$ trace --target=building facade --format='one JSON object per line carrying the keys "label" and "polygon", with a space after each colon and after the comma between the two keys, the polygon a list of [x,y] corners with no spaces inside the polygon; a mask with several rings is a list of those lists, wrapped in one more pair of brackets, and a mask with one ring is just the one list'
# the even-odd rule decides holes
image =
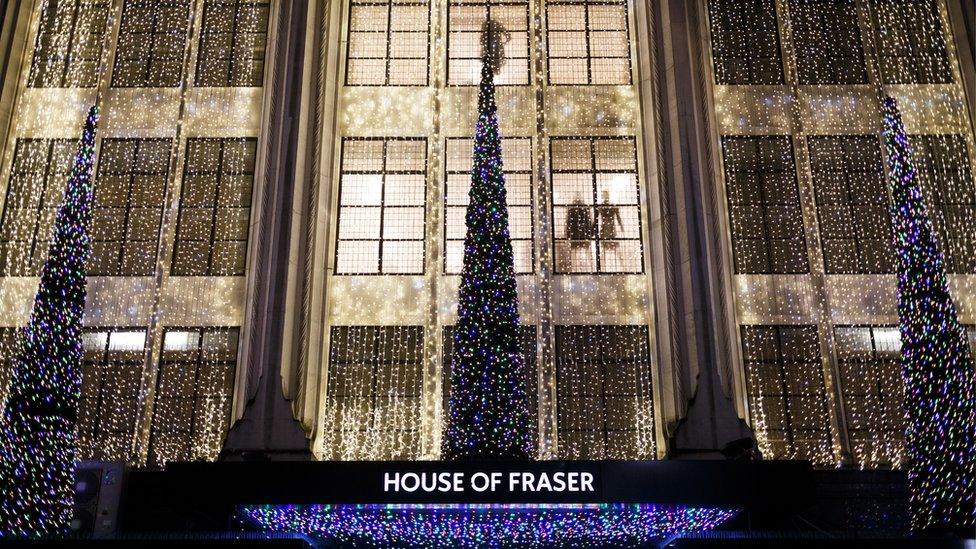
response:
{"label": "building facade", "polygon": [[[955,0],[461,0],[30,0],[6,5],[0,178],[4,188],[0,226],[0,321],[5,353],[29,309],[70,157],[88,105],[101,106],[79,440],[82,456],[156,468],[174,460],[211,460],[250,451],[279,456],[300,446],[318,460],[437,459],[445,414],[480,68],[480,28],[489,16],[510,33],[497,92],[534,430],[539,459],[652,459],[719,452],[729,441],[753,436],[765,458],[807,459],[823,467],[898,468],[903,460],[896,292],[879,104],[884,95],[897,97],[910,134],[962,323],[976,325],[976,204],[971,7]],[[0,369],[1,397],[9,367]]]}

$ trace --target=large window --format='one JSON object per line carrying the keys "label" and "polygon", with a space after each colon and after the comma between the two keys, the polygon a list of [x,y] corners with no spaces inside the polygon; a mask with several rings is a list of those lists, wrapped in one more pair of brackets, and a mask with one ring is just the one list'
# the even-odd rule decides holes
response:
{"label": "large window", "polygon": [[[521,342],[522,354],[524,362],[525,386],[529,403],[529,429],[531,433],[532,448],[538,448],[538,373],[536,361],[537,352],[537,338],[535,326],[521,326]],[[443,355],[442,392],[443,416],[446,424],[449,417],[449,402],[451,391],[451,376],[453,361],[453,326],[446,326],[443,332]]]}
{"label": "large window", "polygon": [[546,0],[548,69],[548,82],[552,85],[566,84],[571,85],[623,85],[632,83],[627,0]]}
{"label": "large window", "polygon": [[505,47],[505,62],[494,79],[495,85],[526,85],[530,83],[529,45],[530,41],[528,0],[493,0],[488,4],[483,0],[450,0],[449,7],[448,64],[448,85],[475,85],[479,83],[481,74],[482,38],[483,25],[488,17],[504,26],[511,35]]}
{"label": "large window", "polygon": [[646,326],[556,326],[557,403],[559,457],[565,459],[646,459],[655,457],[655,440],[651,381],[652,377],[648,345],[648,330]]}
{"label": "large window", "polygon": [[421,274],[424,270],[426,177],[427,141],[422,138],[344,138],[342,144],[340,203],[336,256],[336,274]]}
{"label": "large window", "polygon": [[57,210],[61,203],[71,165],[76,143],[69,140],[19,139],[16,145],[0,228],[0,276],[36,276],[45,260]]}
{"label": "large window", "polygon": [[866,82],[866,72],[857,11],[854,0],[790,0],[789,9],[799,84],[856,84]]}
{"label": "large window", "polygon": [[871,9],[880,71],[884,84],[930,84],[952,82],[952,77],[939,8],[936,0],[871,0]]}
{"label": "large window", "polygon": [[133,439],[140,412],[138,404],[145,358],[146,328],[121,328],[117,329],[89,329],[83,335],[82,389],[78,412],[78,459],[86,460],[133,461]]}
{"label": "large window", "polygon": [[110,0],[50,0],[42,5],[40,24],[34,49],[28,86],[42,88],[93,87],[97,84],[98,68],[101,56]]}
{"label": "large window", "polygon": [[397,86],[424,86],[428,85],[429,62],[430,5],[428,0],[352,0],[349,15],[349,37],[346,76],[346,85]]}
{"label": "large window", "polygon": [[[503,150],[510,232],[516,273],[533,273],[533,256],[532,143],[530,138],[505,138],[502,143]],[[462,271],[466,228],[465,217],[468,203],[471,179],[473,140],[465,138],[449,138],[447,142],[447,153],[445,207],[445,274],[458,274]]]}
{"label": "large window", "polygon": [[180,85],[183,72],[183,63],[189,17],[190,0],[125,0],[116,54],[112,85],[116,87],[175,87]]}
{"label": "large window", "polygon": [[557,273],[637,273],[643,271],[643,257],[635,138],[630,137],[556,137],[551,140],[550,156],[552,169],[553,215],[555,242],[555,264]]}
{"label": "large window", "polygon": [[913,154],[930,218],[935,228],[948,271],[956,273],[976,273],[976,194],[966,142],[961,135],[914,135],[909,137],[913,150]]}
{"label": "large window", "polygon": [[825,388],[817,330],[815,326],[768,326],[749,325],[741,327],[742,345],[747,379],[749,402],[753,425],[759,439],[760,449],[767,459],[808,459],[822,465],[833,463],[833,456],[828,408],[829,402]]}
{"label": "large window", "polygon": [[173,266],[173,275],[244,276],[256,147],[256,140],[231,138],[219,139],[188,139]]}
{"label": "large window", "polygon": [[724,137],[722,140],[736,274],[788,274],[809,272],[801,209],[795,171],[791,139],[786,136],[766,136],[762,137]]}
{"label": "large window", "polygon": [[95,276],[149,276],[155,272],[161,223],[167,182],[171,143],[170,139],[104,139],[101,145],[98,173],[94,186],[95,202],[92,227],[93,251],[88,274]]}
{"label": "large window", "polygon": [[709,0],[709,17],[711,29],[712,52],[716,82],[725,85],[763,85],[784,83],[775,0]]}
{"label": "large window", "polygon": [[331,338],[325,424],[323,436],[326,459],[351,460],[376,459],[416,459],[420,452],[421,397],[423,381],[423,326],[334,326],[331,330]]}
{"label": "large window", "polygon": [[195,81],[197,86],[218,87],[260,87],[263,79],[269,8],[269,0],[206,0],[204,11]]}
{"label": "large window", "polygon": [[170,461],[212,460],[217,457],[230,421],[230,410],[238,351],[239,328],[168,328],[164,335],[151,429],[149,463],[160,467]]}
{"label": "large window", "polygon": [[892,245],[887,183],[881,156],[880,145],[876,136],[824,136],[808,138],[808,143],[826,273],[833,274],[889,273],[894,271],[895,257]]}

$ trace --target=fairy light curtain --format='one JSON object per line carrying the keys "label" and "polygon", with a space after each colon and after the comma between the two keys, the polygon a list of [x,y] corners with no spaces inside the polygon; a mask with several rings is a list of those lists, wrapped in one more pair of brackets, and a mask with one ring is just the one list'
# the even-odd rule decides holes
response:
{"label": "fairy light curtain", "polygon": [[482,0],[450,0],[448,4],[448,40],[447,85],[478,85],[481,72],[482,28],[487,17],[502,24],[510,36],[505,48],[505,61],[494,81],[496,86],[517,85],[528,85],[531,79],[530,66],[530,45],[529,0],[515,0],[486,3]]}
{"label": "fairy light curtain", "polygon": [[429,66],[430,2],[423,0],[413,2],[394,0],[352,0],[350,4],[346,84],[360,86],[424,86],[428,84]]}
{"label": "fairy light curtain", "polygon": [[[202,303],[177,299],[166,311],[155,310],[159,333],[148,334],[145,323],[156,298],[179,277],[192,277],[219,289],[244,275],[258,142],[248,129],[262,100],[242,89],[262,86],[271,1],[265,0],[74,0],[38,0],[28,33],[30,40],[2,165],[6,186],[0,224],[0,303],[16,303],[25,277],[36,276],[70,164],[75,115],[61,105],[88,104],[98,99],[117,122],[98,142],[99,159],[94,184],[93,255],[88,267],[96,288],[107,288],[111,295],[94,294],[85,342],[84,392],[79,413],[80,457],[145,463],[151,445],[153,466],[175,459],[215,459],[228,424],[239,327],[198,327],[199,345],[194,365],[182,367],[198,373],[195,397],[171,406],[181,395],[162,397],[170,433],[157,435],[152,444],[144,434],[155,416],[156,388],[169,386],[156,375],[161,363],[175,360],[165,343],[181,331],[162,327],[201,317]],[[133,127],[148,102],[160,108],[158,120],[147,121],[151,128]],[[215,297],[222,312],[244,308],[238,297]],[[182,104],[195,122],[166,115]],[[224,97],[243,97],[232,110],[218,106]],[[0,400],[6,392],[6,368],[0,368]],[[173,139],[178,125],[184,127],[180,141]],[[10,312],[7,323],[16,322],[17,313]],[[162,284],[153,281],[162,268]],[[0,356],[8,347],[0,341]]]}
{"label": "fairy light curtain", "polygon": [[[976,252],[976,206],[972,174],[972,127],[956,105],[964,102],[944,1],[934,0],[705,0],[724,186],[729,217],[748,411],[766,457],[799,457],[827,466],[844,462],[866,467],[903,465],[902,414],[894,405],[900,400],[901,373],[889,363],[900,345],[890,327],[898,318],[885,302],[894,303],[894,269],[886,169],[881,153],[879,96],[893,94],[909,109],[908,120],[922,187],[950,273],[956,273],[956,292],[972,293],[973,256]],[[783,336],[796,331],[805,334],[802,340]]]}

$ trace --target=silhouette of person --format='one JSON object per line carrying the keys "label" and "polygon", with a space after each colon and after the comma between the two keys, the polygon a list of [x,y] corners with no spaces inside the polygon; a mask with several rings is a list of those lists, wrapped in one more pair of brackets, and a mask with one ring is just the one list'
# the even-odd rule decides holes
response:
{"label": "silhouette of person", "polygon": [[569,269],[561,269],[575,271],[583,270],[587,262],[587,250],[591,247],[595,228],[589,207],[584,204],[580,195],[576,193],[572,202],[567,209],[566,220],[566,237],[570,242]]}
{"label": "silhouette of person", "polygon": [[[619,207],[611,204],[609,190],[603,190],[601,194],[601,203],[597,210],[599,236],[600,240],[601,252],[603,255],[603,266],[616,264],[619,243],[616,239],[618,234],[618,228],[623,229],[622,218]],[[610,255],[613,255],[613,262],[608,261]]]}

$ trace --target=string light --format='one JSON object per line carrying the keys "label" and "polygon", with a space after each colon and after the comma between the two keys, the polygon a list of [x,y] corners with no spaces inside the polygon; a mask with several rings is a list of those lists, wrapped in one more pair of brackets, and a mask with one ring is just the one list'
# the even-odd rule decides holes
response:
{"label": "string light", "polygon": [[941,0],[894,1],[878,0],[785,1],[757,0],[751,2],[708,0],[717,130],[722,139],[722,155],[734,261],[733,290],[745,369],[745,398],[761,451],[768,458],[803,458],[824,466],[847,464],[869,467],[903,467],[901,385],[890,356],[898,351],[895,269],[887,191],[878,130],[882,120],[880,97],[897,96],[911,134],[908,139],[919,154],[919,178],[939,241],[946,254],[951,291],[958,296],[973,295],[976,245],[971,212],[976,211],[971,158],[973,141],[955,49],[949,36],[946,6]]}
{"label": "string light", "polygon": [[566,547],[581,548],[642,546],[684,533],[709,531],[736,515],[737,509],[639,504],[535,504],[513,505],[461,505],[432,504],[428,505],[321,505],[299,506],[244,506],[239,511],[244,526],[256,527],[266,531],[301,533],[335,542],[361,547]]}
{"label": "string light", "polygon": [[905,384],[905,407],[908,417],[907,439],[909,487],[911,491],[912,525],[915,531],[946,528],[971,529],[976,522],[976,496],[972,489],[976,479],[976,434],[972,428],[976,419],[976,369],[963,327],[958,322],[955,306],[949,292],[943,259],[917,178],[910,144],[895,100],[889,97],[883,100],[883,136],[891,173],[890,181],[893,200],[892,217],[898,256],[898,298],[902,346],[902,368]]}
{"label": "string light", "polygon": [[75,448],[75,425],[81,381],[81,323],[85,309],[87,278],[86,265],[91,253],[92,186],[91,182],[98,110],[92,106],[80,140],[72,173],[55,221],[52,238],[29,321],[17,341],[19,349],[13,361],[12,383],[0,424],[0,535],[31,536],[62,534],[68,529],[73,503]]}

